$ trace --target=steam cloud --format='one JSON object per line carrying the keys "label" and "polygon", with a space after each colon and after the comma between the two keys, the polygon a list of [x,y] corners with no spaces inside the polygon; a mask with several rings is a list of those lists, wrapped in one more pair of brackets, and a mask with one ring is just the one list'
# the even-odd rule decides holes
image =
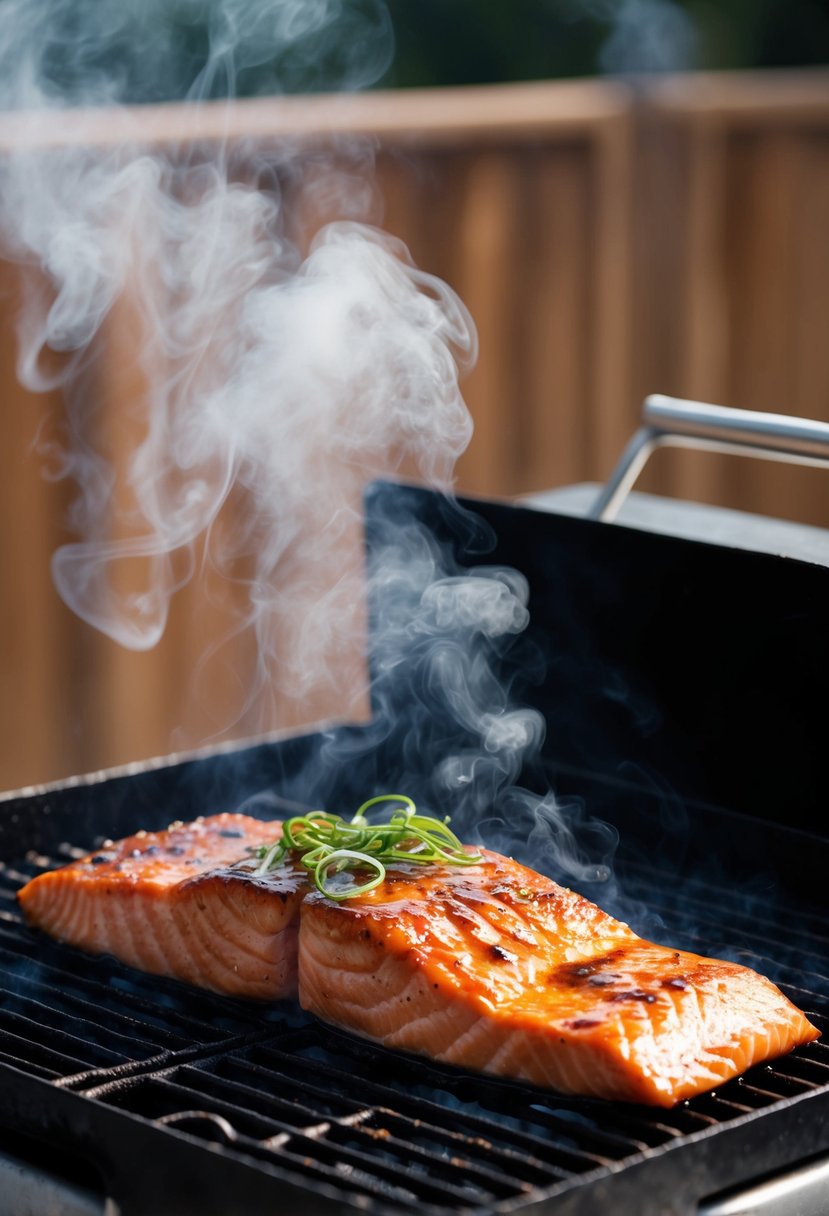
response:
{"label": "steam cloud", "polygon": [[691,14],[673,0],[582,0],[578,7],[606,25],[608,31],[599,53],[601,70],[611,74],[629,74],[685,71],[697,66],[699,47],[698,33]]}
{"label": "steam cloud", "polygon": [[[341,219],[323,226],[305,252],[292,237],[291,217],[275,181],[292,160],[290,147],[264,155],[231,144],[148,146],[140,108],[123,104],[177,95],[194,105],[231,97],[244,73],[262,63],[274,64],[269,92],[304,86],[343,90],[365,87],[385,71],[392,49],[388,15],[375,0],[227,0],[210,4],[165,0],[128,5],[122,0],[5,0],[0,17],[0,108],[14,110],[0,167],[0,214],[6,255],[32,268],[20,326],[19,376],[34,391],[62,386],[67,404],[67,445],[49,454],[54,475],[69,477],[79,487],[70,522],[80,539],[55,553],[52,573],[61,596],[81,617],[127,648],[152,648],[164,631],[171,597],[196,570],[201,546],[222,567],[248,561],[249,609],[241,626],[255,631],[260,662],[257,695],[308,697],[324,682],[348,696],[331,656],[352,651],[361,626],[362,572],[343,560],[357,533],[360,488],[371,475],[407,464],[429,485],[449,491],[456,459],[469,441],[472,425],[458,387],[459,370],[475,358],[472,320],[450,287],[413,266],[402,244],[365,222],[374,204],[370,181],[372,146],[352,143],[316,167],[317,187],[336,200]],[[401,591],[378,633],[378,701],[382,718],[384,677],[405,653],[417,657],[417,707],[397,780],[425,781],[429,801],[453,800],[478,816],[505,790],[525,808],[537,804],[514,789],[524,755],[541,745],[544,724],[533,711],[516,709],[494,675],[497,657],[526,626],[527,587],[515,572],[454,569],[413,524],[401,527],[385,549],[379,577]],[[126,292],[136,313],[135,345],[147,390],[128,421],[133,447],[122,471],[111,464],[90,369],[110,316]],[[560,816],[551,834],[563,836],[566,873],[579,873],[586,861]],[[184,32],[207,9],[209,43],[187,53]],[[243,523],[222,526],[222,508],[238,493],[244,494]],[[430,712],[436,703],[453,728],[440,739],[429,734]],[[100,138],[99,106],[117,123],[118,139]],[[288,643],[282,627],[288,615],[294,623]]]}
{"label": "steam cloud", "polygon": [[[72,444],[60,467],[81,489],[71,522],[85,539],[56,553],[52,572],[61,595],[78,614],[127,647],[155,646],[165,626],[169,600],[181,580],[174,557],[211,529],[233,485],[245,485],[253,513],[258,555],[251,596],[263,621],[277,564],[292,541],[307,499],[325,497],[319,450],[329,445],[356,475],[395,447],[413,457],[426,480],[445,483],[471,432],[452,354],[472,355],[475,335],[465,309],[444,284],[417,271],[392,239],[351,221],[333,224],[319,233],[304,261],[285,234],[285,216],[278,196],[230,179],[226,151],[151,153],[140,145],[140,111],[124,116],[124,137],[113,151],[58,146],[46,151],[25,149],[4,159],[0,183],[11,255],[41,265],[54,295],[47,309],[33,299],[21,323],[19,375],[35,391],[55,384],[42,356],[49,350],[71,354],[61,373],[68,398]],[[149,64],[170,60],[168,45],[154,35],[163,7],[25,2],[5,5],[0,71],[6,109],[23,101],[30,140],[39,143],[44,129],[59,130],[67,101],[112,105],[131,80],[130,62],[122,63],[122,81],[94,70],[110,49],[128,48]],[[95,423],[81,374],[94,338],[124,289],[132,287],[142,312],[141,355],[149,387],[142,408],[144,429],[125,474],[133,498],[127,539],[103,536],[116,490],[111,467],[95,449]],[[191,93],[211,93],[221,68],[230,81],[250,62],[253,47],[264,57],[327,33],[343,36],[340,5],[326,3],[261,5],[238,0],[214,7],[211,54]],[[147,560],[146,589],[119,595],[112,567],[122,558]],[[86,119],[94,141],[95,112]]]}

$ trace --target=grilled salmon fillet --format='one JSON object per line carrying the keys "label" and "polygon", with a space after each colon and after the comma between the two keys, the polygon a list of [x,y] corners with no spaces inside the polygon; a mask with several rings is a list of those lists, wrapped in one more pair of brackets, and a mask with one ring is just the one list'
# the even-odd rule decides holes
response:
{"label": "grilled salmon fillet", "polygon": [[18,895],[29,923],[66,942],[152,972],[232,995],[271,1001],[297,994],[303,1007],[323,1019],[382,1043],[462,1066],[583,1095],[671,1106],[817,1037],[818,1032],[769,980],[744,967],[652,944],[575,893],[500,855],[484,851],[481,863],[468,867],[399,865],[388,870],[381,886],[338,904],[311,887],[299,861],[259,875],[251,850],[280,838],[281,824],[224,813],[160,832],[141,832],[28,883]]}
{"label": "grilled salmon fillet", "polygon": [[273,1000],[296,995],[298,911],[308,885],[305,873],[288,866],[258,877],[249,851],[280,838],[281,823],[263,822],[241,814],[218,814],[157,832],[140,832],[57,870],[40,874],[21,889],[18,896],[28,922],[61,940],[92,952],[109,954],[144,971],[171,976],[211,990],[263,1000]]}
{"label": "grilled salmon fillet", "polygon": [[299,995],[302,1006],[323,1019],[388,1046],[422,1054],[463,1067],[525,1080],[565,1092],[669,1107],[819,1036],[818,1032],[771,982],[745,967],[649,943],[585,899],[505,857],[483,851],[483,863],[470,868],[398,866],[374,890],[338,904],[313,891],[302,906],[299,953]]}

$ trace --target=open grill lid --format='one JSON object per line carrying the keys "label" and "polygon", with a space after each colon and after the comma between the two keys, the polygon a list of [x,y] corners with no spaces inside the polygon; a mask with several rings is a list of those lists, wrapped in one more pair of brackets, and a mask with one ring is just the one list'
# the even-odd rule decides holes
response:
{"label": "open grill lid", "polygon": [[[109,780],[72,783],[5,802],[0,817],[0,1127],[87,1160],[123,1212],[345,1211],[398,1212],[693,1212],[708,1197],[829,1150],[829,1047],[820,1041],[670,1112],[571,1098],[398,1056],[316,1024],[289,1004],[267,1010],[188,989],[46,941],[21,924],[14,893],[28,876],[106,838],[233,806],[265,788],[294,803],[350,807],[401,769],[415,671],[399,671],[394,685],[379,683],[401,729],[347,728],[159,767],[141,766]],[[589,809],[620,828],[617,889],[589,894],[639,928],[634,912],[644,912],[663,940],[682,948],[737,958],[774,978],[824,1031],[829,1027],[829,918],[823,881],[829,856],[825,835],[803,836],[819,805],[820,725],[807,706],[828,668],[824,637],[829,570],[493,503],[465,503],[479,522],[425,491],[380,484],[368,496],[369,552],[396,510],[419,514],[461,565],[502,563],[520,569],[530,581],[532,625],[504,662],[518,681],[530,652],[551,658],[544,681],[515,686],[515,698],[539,706],[550,724],[545,749],[523,777],[589,799]]]}
{"label": "open grill lid", "polygon": [[[547,728],[542,750],[545,772],[554,772],[553,787],[594,788],[598,780],[616,787],[634,786],[636,796],[689,808],[712,807],[829,836],[829,821],[823,813],[825,780],[823,706],[829,677],[829,569],[812,563],[513,505],[464,500],[457,504],[417,488],[378,484],[368,499],[369,550],[377,548],[409,518],[420,520],[443,545],[460,571],[477,566],[516,568],[529,584],[529,626],[499,663],[514,704],[533,706],[543,715]],[[415,654],[385,678],[382,669],[375,674],[374,689],[392,723],[401,723],[391,751],[403,751],[405,735],[411,730],[412,694],[423,683]],[[709,841],[712,853],[729,844],[723,837]]]}

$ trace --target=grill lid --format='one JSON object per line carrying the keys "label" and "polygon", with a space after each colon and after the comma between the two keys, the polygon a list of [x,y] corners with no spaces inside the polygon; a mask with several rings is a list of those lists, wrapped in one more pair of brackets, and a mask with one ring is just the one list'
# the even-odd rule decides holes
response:
{"label": "grill lid", "polygon": [[[501,673],[515,703],[537,707],[547,724],[544,777],[559,791],[562,773],[575,793],[601,779],[661,793],[686,808],[710,806],[829,836],[829,822],[824,814],[823,704],[829,682],[829,570],[810,563],[512,505],[466,500],[455,505],[425,490],[379,483],[369,493],[367,507],[368,551],[380,551],[407,519],[419,520],[440,541],[459,570],[481,565],[517,568],[528,580],[530,625],[502,662]],[[402,750],[411,715],[411,690],[424,684],[417,653],[387,676],[380,665],[375,669],[374,694],[402,727],[391,752]],[[379,591],[374,615],[381,620],[386,610]]]}

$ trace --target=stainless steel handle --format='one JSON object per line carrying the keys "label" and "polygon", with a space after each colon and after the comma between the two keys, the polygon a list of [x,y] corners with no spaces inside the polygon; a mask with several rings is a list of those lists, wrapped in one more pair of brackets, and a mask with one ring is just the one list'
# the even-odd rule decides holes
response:
{"label": "stainless steel handle", "polygon": [[643,424],[627,446],[611,476],[589,511],[590,518],[608,521],[613,519],[652,452],[659,446],[684,446],[742,455],[750,455],[807,465],[829,466],[829,423],[774,414],[742,410],[653,394],[645,400],[642,413]]}

